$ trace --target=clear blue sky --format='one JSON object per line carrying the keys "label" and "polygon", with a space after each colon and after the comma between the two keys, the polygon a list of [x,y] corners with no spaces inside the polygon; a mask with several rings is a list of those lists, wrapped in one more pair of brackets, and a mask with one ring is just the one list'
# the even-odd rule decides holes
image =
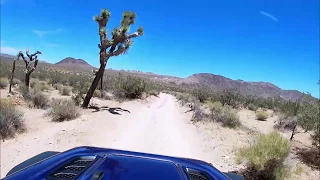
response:
{"label": "clear blue sky", "polygon": [[11,54],[28,47],[32,50],[40,49],[43,53],[41,59],[51,62],[56,62],[68,56],[84,59],[94,66],[98,66],[98,25],[91,19],[104,7],[111,11],[111,18],[107,27],[111,29],[119,24],[123,10],[130,10],[137,13],[136,26],[132,30],[141,25],[145,28],[145,35],[135,40],[134,44],[127,55],[110,59],[108,68],[132,70],[138,70],[182,77],[186,77],[194,73],[207,72],[218,74],[234,79],[240,79],[250,81],[265,81],[270,82],[284,89],[295,89],[305,92],[310,92],[314,96],[319,97],[319,43],[319,0],[210,0],[186,1],[160,0],[156,1],[144,0],[129,1],[85,0],[1,0],[1,52]]}

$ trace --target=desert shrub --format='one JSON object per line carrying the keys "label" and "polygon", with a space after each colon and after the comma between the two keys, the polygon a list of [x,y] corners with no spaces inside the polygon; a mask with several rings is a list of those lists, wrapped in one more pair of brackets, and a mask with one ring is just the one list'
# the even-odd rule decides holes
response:
{"label": "desert shrub", "polygon": [[73,89],[69,86],[64,86],[59,90],[61,91],[59,91],[61,95],[65,96],[69,96],[71,94],[72,90]]}
{"label": "desert shrub", "polygon": [[272,132],[268,134],[262,134],[258,136],[254,144],[248,147],[243,148],[238,151],[236,155],[238,163],[244,160],[247,162],[246,167],[247,165],[247,170],[245,174],[253,179],[275,179],[280,180],[284,179],[289,176],[289,172],[288,168],[283,165],[283,163],[288,156],[291,149],[291,145],[289,141],[281,136],[278,132]]}
{"label": "desert shrub", "polygon": [[212,121],[222,123],[222,125],[231,128],[235,128],[240,126],[241,124],[238,116],[234,109],[233,109],[229,106],[223,106],[221,102],[215,102],[211,103],[207,103],[207,105],[210,111],[210,118]]}
{"label": "desert shrub", "polygon": [[256,114],[256,119],[258,120],[262,120],[263,121],[267,119],[269,115],[268,114],[266,111],[256,111],[255,116]]}
{"label": "desert shrub", "polygon": [[1,78],[0,81],[0,88],[2,89],[6,88],[9,84],[9,82],[7,78]]}
{"label": "desert shrub", "polygon": [[214,101],[216,102],[208,102],[205,104],[209,110],[210,112],[210,119],[214,120],[216,114],[221,114],[223,107],[222,103],[218,101]]}
{"label": "desert shrub", "polygon": [[301,103],[297,102],[288,101],[284,103],[283,104],[281,108],[281,110],[286,116],[291,117],[297,116],[300,106],[300,104]]}
{"label": "desert shrub", "polygon": [[258,107],[252,104],[248,104],[248,109],[252,111],[256,111],[258,108]]}
{"label": "desert shrub", "polygon": [[12,81],[12,85],[14,85],[21,84],[21,81],[19,79],[13,78]]}
{"label": "desert shrub", "polygon": [[152,95],[157,97],[160,93],[159,91],[155,90],[151,90],[147,92],[149,93],[147,94]]}
{"label": "desert shrub", "polygon": [[62,91],[60,90],[64,87],[63,86],[62,84],[53,84],[53,88],[59,91]]}
{"label": "desert shrub", "polygon": [[110,100],[113,98],[109,95],[108,94],[106,91],[101,91],[101,98],[105,99],[106,100]]}
{"label": "desert shrub", "polygon": [[101,98],[102,94],[100,90],[96,89],[94,92],[93,97],[97,97]]}
{"label": "desert shrub", "polygon": [[80,82],[74,86],[72,90],[73,93],[72,98],[73,102],[78,106],[83,103],[86,94],[90,86],[90,84],[86,82]]}
{"label": "desert shrub", "polygon": [[49,90],[49,86],[47,82],[45,81],[41,81],[40,84],[40,91],[48,91]]}
{"label": "desert shrub", "polygon": [[0,102],[0,139],[2,139],[14,136],[16,132],[22,132],[25,128],[25,126],[23,118],[23,113],[17,110],[12,104],[9,100],[2,99]]}
{"label": "desert shrub", "polygon": [[40,81],[38,79],[34,79],[34,78],[30,80],[30,87],[34,89],[38,87],[35,86],[40,86]]}
{"label": "desert shrub", "polygon": [[53,99],[52,103],[51,104],[51,108],[49,111],[49,115],[52,116],[52,121],[60,122],[74,119],[80,116],[80,112],[78,107],[76,106],[72,100],[64,99]]}
{"label": "desert shrub", "polygon": [[194,103],[193,111],[192,120],[192,121],[196,122],[204,120],[204,118],[206,118],[207,117],[203,109],[202,108],[200,103]]}
{"label": "desert shrub", "polygon": [[311,136],[313,141],[313,145],[315,145],[320,151],[320,103],[316,103],[308,102],[300,106],[297,117],[297,123],[306,131],[313,131],[313,133]]}
{"label": "desert shrub", "polygon": [[191,93],[194,97],[195,97],[202,103],[206,101],[210,96],[210,91],[208,89],[204,88],[196,88],[198,89],[193,89]]}
{"label": "desert shrub", "polygon": [[192,95],[188,93],[184,92],[185,93],[178,93],[176,94],[176,98],[177,98],[181,105],[185,105],[187,103],[195,103],[197,100],[197,98]]}
{"label": "desert shrub", "polygon": [[276,122],[276,124],[274,126],[275,129],[282,130],[293,130],[295,126],[297,123],[297,118],[295,117],[288,117],[284,115],[280,115]]}
{"label": "desert shrub", "polygon": [[228,105],[232,107],[236,107],[240,102],[239,103],[240,99],[240,95],[238,91],[234,89],[227,89],[220,91],[218,96],[220,102],[224,105]]}
{"label": "desert shrub", "polygon": [[28,88],[28,87],[24,85],[20,85],[18,90],[21,94],[24,99],[27,100],[31,100],[32,98],[33,91]]}
{"label": "desert shrub", "polygon": [[32,97],[32,105],[37,108],[43,109],[47,107],[49,103],[49,99],[48,96],[47,96],[40,92],[37,92],[33,94]]}
{"label": "desert shrub", "polygon": [[118,79],[116,88],[114,94],[119,98],[124,98],[133,99],[140,98],[142,94],[145,90],[145,86],[146,86],[145,82],[141,78],[129,76],[125,77],[124,78],[120,76]]}

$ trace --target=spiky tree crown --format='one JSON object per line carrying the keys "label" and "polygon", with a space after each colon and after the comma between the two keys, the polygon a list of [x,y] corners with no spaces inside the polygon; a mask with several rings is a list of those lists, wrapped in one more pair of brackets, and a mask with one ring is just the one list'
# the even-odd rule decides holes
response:
{"label": "spiky tree crown", "polygon": [[106,26],[110,17],[111,13],[107,10],[105,9],[104,8],[99,16],[94,16],[94,21],[98,22],[99,28],[100,43],[98,46],[100,49],[100,63],[105,63],[105,60],[112,56],[118,56],[118,55],[127,53],[130,47],[133,43],[133,38],[143,35],[143,28],[139,27],[135,33],[129,34],[130,28],[130,26],[134,24],[135,22],[136,14],[132,12],[128,11],[127,11],[123,13],[123,17],[121,21],[120,26],[116,28],[114,28],[111,34],[111,39],[109,40],[107,36],[107,31]]}

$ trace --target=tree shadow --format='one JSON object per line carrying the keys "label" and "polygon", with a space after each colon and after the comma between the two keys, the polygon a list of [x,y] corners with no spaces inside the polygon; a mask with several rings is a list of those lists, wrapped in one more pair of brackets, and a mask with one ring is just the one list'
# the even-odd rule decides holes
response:
{"label": "tree shadow", "polygon": [[303,148],[296,147],[295,149],[298,159],[313,169],[315,169],[320,170],[320,150],[315,147],[311,147],[307,148],[303,147]]}
{"label": "tree shadow", "polygon": [[184,112],[185,113],[192,112],[194,110],[191,109]]}
{"label": "tree shadow", "polygon": [[92,113],[101,111],[105,110],[112,114],[117,115],[121,115],[121,111],[122,112],[132,113],[129,110],[120,108],[121,107],[113,107],[113,108],[106,106],[99,107],[95,106],[91,106],[88,108],[93,109],[95,110],[91,112],[94,112]]}

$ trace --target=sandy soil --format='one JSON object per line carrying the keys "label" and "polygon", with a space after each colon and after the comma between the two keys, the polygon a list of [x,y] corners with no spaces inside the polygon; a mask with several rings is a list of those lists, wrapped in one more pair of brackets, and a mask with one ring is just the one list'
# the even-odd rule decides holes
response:
{"label": "sandy soil", "polygon": [[187,157],[205,160],[211,160],[215,153],[211,151],[207,152],[205,150],[201,135],[197,131],[196,127],[190,123],[190,118],[188,114],[184,114],[171,95],[161,94],[158,98],[154,97],[150,98],[145,101],[138,101],[126,102],[121,104],[110,101],[103,101],[96,99],[93,102],[100,106],[105,106],[122,109],[114,112],[106,110],[96,112],[92,109],[84,110],[82,116],[76,120],[60,123],[56,123],[50,122],[50,117],[44,117],[46,110],[29,110],[25,108],[21,108],[25,113],[25,117],[28,129],[27,133],[20,134],[16,138],[7,140],[1,143],[1,177],[4,177],[7,172],[14,166],[31,157],[45,151],[64,151],[74,147],[84,145],[114,148],[167,155]]}

